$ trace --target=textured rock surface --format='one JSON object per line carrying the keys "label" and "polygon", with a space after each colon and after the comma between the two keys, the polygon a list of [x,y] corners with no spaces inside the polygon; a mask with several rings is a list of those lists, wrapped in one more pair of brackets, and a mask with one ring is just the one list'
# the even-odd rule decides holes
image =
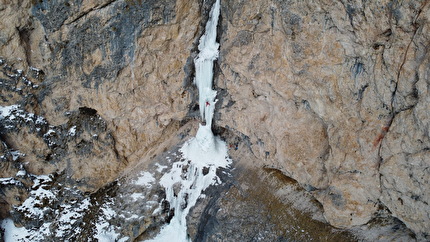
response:
{"label": "textured rock surface", "polygon": [[[25,110],[43,116],[51,126],[64,126],[65,130],[76,126],[80,135],[80,128],[97,131],[97,124],[88,123],[85,117],[69,115],[78,110],[89,108],[106,121],[102,129],[111,131],[108,138],[113,146],[103,145],[98,149],[90,151],[94,155],[107,152],[101,160],[91,157],[86,157],[84,162],[91,163],[97,168],[111,166],[112,169],[99,170],[97,177],[102,181],[94,185],[96,189],[118,176],[120,170],[124,168],[124,164],[135,164],[174,131],[187,114],[190,97],[184,84],[190,81],[191,70],[184,72],[182,68],[190,66],[187,61],[198,35],[201,12],[201,5],[196,1],[82,1],[26,1],[23,5],[2,4],[3,27],[1,33],[4,39],[0,55],[7,59],[5,63],[14,70],[27,70],[31,67],[43,68],[43,78],[32,80],[37,86],[36,90],[12,97],[9,91],[2,89],[2,106],[19,103]],[[9,135],[7,139],[18,139],[8,144],[29,156],[33,150],[46,156],[48,146],[42,142],[33,145],[25,134]],[[79,179],[92,176],[94,169],[88,169],[91,164],[80,164],[84,161],[75,154],[71,154],[69,165]],[[64,169],[64,165],[51,168],[29,169],[35,174],[45,174]],[[76,145],[64,140],[62,146],[79,145],[84,149],[86,145],[78,140]],[[95,138],[96,133],[89,131],[86,140]],[[104,139],[98,136],[97,143]],[[66,157],[60,160],[65,163]],[[82,125],[74,124],[81,121]]]}
{"label": "textured rock surface", "polygon": [[[82,189],[92,191],[112,180],[112,174],[117,174],[124,165],[120,160],[115,152],[115,143],[111,133],[108,129],[105,121],[98,115],[96,110],[86,107],[81,107],[77,110],[64,112],[67,122],[57,126],[50,125],[46,119],[33,113],[25,111],[24,109],[38,111],[37,98],[44,92],[43,88],[35,83],[40,80],[42,72],[34,69],[33,77],[27,76],[20,69],[15,69],[2,59],[3,63],[1,77],[1,92],[2,104],[15,104],[9,113],[1,113],[1,124],[3,151],[1,156],[3,169],[0,174],[4,177],[14,176],[20,170],[39,175],[65,171],[70,180],[70,184],[77,185]],[[101,165],[105,168],[104,172],[100,172],[97,176],[92,176],[99,171]],[[7,155],[13,151],[17,155]]]}
{"label": "textured rock surface", "polygon": [[[425,151],[430,146],[428,130],[429,120],[427,107],[429,103],[428,88],[428,21],[429,7],[426,1],[395,2],[327,1],[280,1],[252,2],[224,1],[221,46],[219,87],[226,90],[217,124],[236,130],[250,138],[253,152],[265,165],[279,169],[296,180],[311,192],[324,206],[325,216],[330,223],[338,227],[348,227],[367,223],[377,210],[380,197],[386,206],[424,239],[429,228],[427,197],[429,174],[425,172],[430,164]],[[409,196],[400,207],[399,196]],[[403,167],[399,163],[408,167],[406,172]],[[416,161],[412,165],[408,160]]]}
{"label": "textured rock surface", "polygon": [[223,183],[204,192],[205,196],[192,210],[188,217],[188,231],[193,241],[329,241],[414,241],[413,233],[398,220],[390,216],[389,210],[383,209],[379,210],[377,218],[364,225],[355,227],[349,230],[338,229],[328,225],[324,218],[321,204],[310,193],[304,189],[294,180],[284,175],[279,170],[268,168],[258,169],[252,164],[259,163],[258,158],[251,153],[246,139],[241,139],[233,133],[223,131],[223,135],[229,143],[234,145],[230,146],[229,154],[235,162],[233,169],[226,171],[218,171]]}
{"label": "textured rock surface", "polygon": [[[201,16],[205,16],[210,2],[204,5],[198,1],[24,1],[12,3],[3,0],[0,4],[1,19],[0,26],[0,86],[0,106],[18,105],[16,109],[1,121],[1,165],[0,177],[5,178],[1,185],[1,219],[7,217],[12,206],[19,206],[28,198],[29,192],[39,188],[32,185],[40,174],[61,174],[61,186],[52,193],[61,197],[65,188],[77,193],[102,191],[114,180],[128,172],[123,169],[134,167],[139,161],[148,163],[149,158],[161,153],[165,147],[161,144],[172,137],[184,122],[192,96],[185,87],[191,85],[192,63],[189,59],[201,31]],[[57,216],[60,211],[56,210],[42,218],[32,217],[25,221],[14,215],[15,222],[28,227],[36,225],[40,226],[42,221],[59,223],[48,216]],[[62,198],[47,205],[57,208],[59,204],[67,204]],[[98,210],[100,203],[84,218],[91,219]],[[74,234],[65,234],[63,239],[73,238]],[[88,226],[83,228],[88,232],[93,231]],[[77,201],[84,199],[78,196]]]}
{"label": "textured rock surface", "polygon": [[[241,141],[249,154],[249,165],[237,155],[237,162],[253,171],[263,167],[273,168],[292,178],[323,205],[325,219],[335,227],[348,228],[365,224],[380,215],[380,206],[386,207],[422,240],[429,240],[430,165],[429,58],[428,54],[430,5],[427,1],[258,1],[222,0],[220,35],[221,48],[216,73],[216,86],[220,92],[215,126],[233,148]],[[27,198],[36,179],[34,175],[57,174],[65,187],[52,188],[83,200],[83,191],[93,192],[92,201],[112,185],[113,180],[126,177],[137,170],[149,169],[155,157],[174,146],[189,133],[180,131],[197,117],[196,94],[192,85],[195,50],[211,1],[161,0],[15,1],[0,0],[0,106],[20,105],[10,116],[1,120],[0,175],[5,179],[1,185],[0,216],[7,217],[11,206],[18,206]],[[150,224],[132,220],[121,233],[133,238],[143,235]],[[90,220],[101,208],[98,204],[82,221]],[[233,211],[240,205],[218,200]],[[229,226],[221,225],[208,238],[224,231]],[[249,184],[246,179],[238,175],[238,184]],[[118,197],[118,206],[132,206]],[[234,222],[223,218],[223,213],[213,214],[219,220]],[[250,202],[238,194],[231,199]],[[71,192],[65,188],[75,187],[81,191]],[[253,206],[244,206],[242,211],[251,211]],[[63,204],[62,199],[50,205]],[[225,133],[235,133],[233,139]]]}

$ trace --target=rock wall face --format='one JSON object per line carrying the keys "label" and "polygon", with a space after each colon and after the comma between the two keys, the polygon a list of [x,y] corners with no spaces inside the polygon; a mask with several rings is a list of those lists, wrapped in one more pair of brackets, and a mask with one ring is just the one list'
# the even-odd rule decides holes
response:
{"label": "rock wall face", "polygon": [[[228,142],[238,139],[249,146],[252,157],[252,170],[264,167],[278,170],[295,180],[323,205],[325,219],[335,227],[346,228],[364,224],[373,218],[381,205],[386,207],[422,239],[429,239],[430,165],[429,57],[428,53],[430,5],[427,1],[282,1],[278,0],[262,1],[222,0],[219,31],[220,55],[215,72],[215,85],[219,92],[215,125],[217,129],[236,134]],[[93,192],[121,176],[126,176],[138,163],[143,170],[153,158],[171,145],[172,136],[180,136],[180,129],[197,116],[196,91],[192,86],[197,41],[201,34],[211,1],[183,0],[120,0],[26,1],[12,2],[0,0],[0,65],[0,106],[20,105],[1,120],[1,177],[11,177],[23,170],[36,175],[58,173],[72,186],[78,186],[80,190]],[[26,197],[25,186],[31,186],[31,179],[20,176],[22,186],[16,189],[0,187],[6,193]],[[8,206],[21,204],[6,194],[0,201]],[[1,210],[1,217],[7,216],[7,211]]]}
{"label": "rock wall face", "polygon": [[381,202],[418,234],[425,237],[430,228],[428,218],[429,164],[429,79],[428,34],[430,6],[427,1],[406,1],[401,2],[383,1],[368,2],[362,1],[227,1],[223,2],[223,15],[218,86],[225,91],[217,124],[237,131],[249,137],[253,153],[260,158],[262,165],[278,169],[296,180],[316,197],[323,204],[326,218],[332,225],[339,227],[349,227],[366,223],[371,219]]}
{"label": "rock wall face", "polygon": [[[90,158],[95,165],[81,164],[70,172],[73,179],[87,178],[92,180],[92,190],[96,189],[118,176],[127,165],[135,164],[167,136],[176,130],[188,112],[191,96],[185,87],[191,83],[191,70],[185,69],[192,67],[189,57],[200,32],[200,19],[204,10],[198,1],[25,1],[21,3],[1,3],[2,12],[0,56],[4,65],[3,78],[8,79],[18,71],[24,76],[30,76],[32,70],[42,71],[43,77],[30,79],[37,87],[24,94],[11,96],[12,91],[2,90],[2,106],[18,103],[27,111],[44,117],[49,125],[56,126],[68,124],[66,128],[72,128],[70,113],[83,109],[89,108],[104,120],[112,146],[106,149],[114,155],[104,156],[99,162]],[[45,174],[64,169],[67,163],[61,162],[53,167],[49,166],[29,170],[35,174]],[[17,149],[34,148],[23,138],[24,144],[9,143]],[[9,80],[17,89],[21,80]],[[39,149],[45,149],[47,145],[42,141]],[[105,164],[113,169],[98,169]],[[53,152],[43,151],[45,156]],[[85,141],[93,139],[91,135]]]}

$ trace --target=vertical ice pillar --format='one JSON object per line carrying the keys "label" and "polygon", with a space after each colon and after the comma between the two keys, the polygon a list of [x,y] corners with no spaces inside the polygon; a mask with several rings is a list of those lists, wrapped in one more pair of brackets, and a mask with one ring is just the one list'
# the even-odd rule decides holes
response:
{"label": "vertical ice pillar", "polygon": [[220,0],[216,0],[216,1],[211,10],[208,22],[206,23],[205,33],[201,38],[198,47],[199,53],[195,60],[195,67],[196,73],[195,82],[199,91],[199,104],[201,117],[204,122],[206,122],[206,126],[210,128],[211,126],[214,112],[215,100],[217,92],[212,89],[213,83],[213,63],[218,57],[218,53],[219,43],[216,42],[217,31],[217,27],[220,11]]}
{"label": "vertical ice pillar", "polygon": [[[219,45],[216,41],[217,29],[217,25],[220,12],[220,0],[216,0],[211,10],[204,34],[200,40],[198,48],[200,52],[195,60],[195,65],[196,73],[195,82],[199,91],[199,102],[201,118],[207,124],[203,125],[200,124],[196,136],[185,143],[180,150],[183,158],[171,165],[172,169],[161,178],[160,183],[166,190],[166,199],[174,211],[174,215],[169,224],[163,227],[160,232],[152,241],[189,241],[186,224],[186,217],[189,211],[196,203],[202,192],[211,185],[219,184],[221,181],[217,176],[216,172],[219,167],[227,168],[231,162],[228,157],[226,144],[218,137],[214,136],[211,129],[216,99],[216,91],[212,90],[213,80],[213,61],[218,58],[218,51]],[[180,191],[175,194],[174,189],[180,183]],[[203,170],[209,170],[204,175]]]}

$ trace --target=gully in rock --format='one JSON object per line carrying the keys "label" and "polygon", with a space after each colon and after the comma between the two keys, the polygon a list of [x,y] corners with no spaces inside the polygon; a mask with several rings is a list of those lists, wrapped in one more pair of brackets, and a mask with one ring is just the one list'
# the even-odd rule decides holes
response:
{"label": "gully in rock", "polygon": [[202,121],[195,137],[186,142],[180,150],[182,153],[182,159],[172,164],[172,169],[161,178],[160,183],[166,190],[166,199],[174,211],[174,215],[169,224],[163,227],[160,232],[152,241],[188,241],[186,222],[186,217],[190,209],[194,206],[204,190],[211,185],[219,184],[221,182],[216,173],[217,168],[221,167],[226,168],[231,162],[228,157],[226,144],[218,137],[214,135],[211,129],[216,99],[216,91],[212,90],[213,76],[213,61],[218,58],[218,51],[219,45],[216,41],[218,19],[220,12],[220,0],[217,0],[211,9],[209,19],[206,25],[205,34],[201,37],[198,48],[200,52],[195,60],[196,77],[195,82],[199,91],[199,104]]}

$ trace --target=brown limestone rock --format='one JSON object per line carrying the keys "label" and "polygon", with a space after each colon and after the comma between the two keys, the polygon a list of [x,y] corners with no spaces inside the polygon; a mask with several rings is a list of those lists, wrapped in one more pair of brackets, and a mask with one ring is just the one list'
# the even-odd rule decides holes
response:
{"label": "brown limestone rock", "polygon": [[[379,169],[382,155],[382,163],[392,155],[401,151],[399,146],[391,141],[393,149],[379,149],[380,145],[391,137],[391,123],[396,113],[415,105],[423,107],[429,103],[426,84],[428,56],[427,47],[429,6],[426,1],[394,2],[387,1],[367,2],[320,1],[316,2],[257,1],[245,2],[230,0],[223,3],[223,15],[220,57],[220,76],[217,85],[229,92],[224,97],[218,125],[231,127],[249,137],[252,144],[252,150],[261,160],[261,165],[269,165],[283,171],[305,187],[311,187],[312,193],[322,203],[327,221],[338,227],[349,227],[367,223],[377,210],[381,193],[386,194],[384,182],[381,187]],[[428,126],[428,111],[421,108],[419,121],[423,124],[405,123],[399,127],[415,132]],[[430,145],[428,139],[420,139],[422,143],[411,143],[407,146],[419,150]],[[423,231],[421,226],[409,225],[416,232]],[[405,222],[408,218],[392,211],[400,219]],[[403,132],[397,134],[400,139],[409,135]],[[421,209],[428,209],[428,205],[420,203]],[[395,116],[393,126],[398,121]],[[422,170],[427,166],[423,163]],[[389,200],[383,199],[384,204]]]}
{"label": "brown limestone rock", "polygon": [[[411,1],[256,1],[222,0],[220,31],[220,55],[215,75],[220,93],[215,123],[218,128],[236,132],[249,143],[250,151],[256,157],[249,166],[275,168],[294,179],[322,204],[325,218],[334,226],[347,228],[364,224],[374,217],[380,203],[386,206],[422,239],[428,239],[429,209],[428,189],[429,109],[429,57],[428,53],[430,4],[425,0]],[[45,1],[22,1],[18,3],[0,0],[0,24],[1,96],[0,105],[6,106],[19,103],[23,112],[45,117],[46,121],[38,134],[24,124],[2,134],[9,149],[18,149],[28,154],[16,161],[29,164],[24,167],[35,174],[66,170],[65,176],[80,184],[82,190],[94,191],[142,162],[142,167],[163,150],[168,142],[193,115],[195,94],[190,86],[193,76],[192,60],[198,38],[202,32],[202,15],[208,11],[200,1],[174,0],[148,1],[133,0]],[[28,86],[17,70],[23,70],[29,78],[34,67],[41,69]],[[4,175],[11,176],[18,170],[13,163],[5,163]],[[80,107],[96,110],[98,115],[80,115]],[[43,137],[52,127],[57,135]],[[68,135],[74,128],[76,136]]]}

